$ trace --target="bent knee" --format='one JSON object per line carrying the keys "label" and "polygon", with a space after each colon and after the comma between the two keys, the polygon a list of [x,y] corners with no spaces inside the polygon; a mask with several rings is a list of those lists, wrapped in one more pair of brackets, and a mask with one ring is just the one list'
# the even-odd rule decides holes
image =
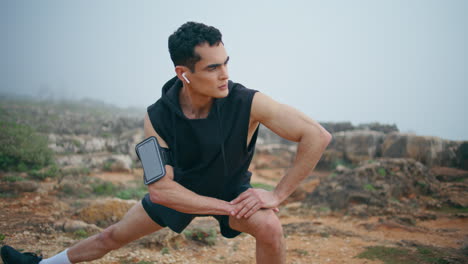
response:
{"label": "bent knee", "polygon": [[262,241],[268,243],[275,243],[283,238],[283,229],[280,220],[272,210],[262,210],[257,212],[249,218],[245,220],[240,220],[234,219],[230,224],[232,228],[240,231],[248,233],[255,237],[257,240]]}
{"label": "bent knee", "polygon": [[273,213],[272,214],[261,219],[260,224],[259,224],[255,234],[254,235],[257,240],[263,241],[267,243],[276,243],[282,239],[283,237],[283,229],[280,221],[278,217]]}
{"label": "bent knee", "polygon": [[98,235],[98,239],[103,247],[109,250],[112,250],[117,249],[123,246],[124,242],[118,240],[115,235],[116,227],[115,225],[111,225]]}

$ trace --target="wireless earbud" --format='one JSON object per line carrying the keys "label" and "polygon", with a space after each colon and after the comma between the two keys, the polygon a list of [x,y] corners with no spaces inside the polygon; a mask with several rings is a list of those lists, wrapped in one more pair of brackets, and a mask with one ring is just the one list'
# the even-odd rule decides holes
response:
{"label": "wireless earbud", "polygon": [[186,76],[184,75],[186,74],[185,71],[182,75],[182,76],[188,84],[189,82],[190,84],[190,82]]}

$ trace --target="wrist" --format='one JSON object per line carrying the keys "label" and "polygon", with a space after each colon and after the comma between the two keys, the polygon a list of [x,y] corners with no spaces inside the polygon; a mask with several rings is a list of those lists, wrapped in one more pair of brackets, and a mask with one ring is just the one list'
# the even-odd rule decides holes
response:
{"label": "wrist", "polygon": [[273,195],[277,201],[278,205],[282,203],[287,197],[287,195],[286,195],[278,189],[276,187],[273,191]]}
{"label": "wrist", "polygon": [[222,210],[220,210],[222,215],[231,215],[235,208],[235,207],[228,202],[226,201],[222,201],[223,203],[222,202],[222,207],[220,209]]}

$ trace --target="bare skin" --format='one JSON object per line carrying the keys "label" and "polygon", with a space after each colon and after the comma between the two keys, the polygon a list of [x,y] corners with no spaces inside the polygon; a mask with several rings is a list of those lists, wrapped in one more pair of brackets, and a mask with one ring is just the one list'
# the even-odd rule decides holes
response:
{"label": "bare skin", "polygon": [[[261,123],[282,137],[298,143],[297,155],[292,167],[272,192],[259,189],[249,189],[230,202],[199,195],[187,189],[173,180],[174,176],[172,166],[166,165],[166,176],[148,187],[152,202],[169,207],[181,212],[195,214],[229,215],[229,223],[233,229],[250,234],[256,238],[256,255],[257,263],[285,263],[286,259],[284,238],[280,221],[274,212],[281,202],[285,200],[297,187],[304,178],[311,173],[331,139],[331,135],[316,122],[294,108],[279,103],[261,93],[255,93],[252,105],[247,144],[249,143],[257,127]],[[175,66],[175,72],[183,84],[179,97],[181,108],[188,119],[206,118],[212,106],[213,98],[222,98],[228,95],[227,83],[229,78],[227,67],[229,59],[223,44],[211,46],[205,44],[196,46],[195,50],[202,59],[195,64],[194,72],[184,66]],[[121,221],[99,234],[82,241],[70,248],[68,252],[69,259],[74,263],[100,258],[108,252],[143,236],[162,229],[152,221],[140,203],[133,207]],[[144,124],[145,137],[155,136],[162,147],[168,147],[167,143],[156,132],[146,114]],[[181,76],[184,72],[190,84]]]}

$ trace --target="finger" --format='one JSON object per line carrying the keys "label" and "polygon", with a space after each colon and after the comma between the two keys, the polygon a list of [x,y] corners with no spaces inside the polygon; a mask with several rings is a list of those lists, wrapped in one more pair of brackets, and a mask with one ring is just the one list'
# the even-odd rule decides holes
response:
{"label": "finger", "polygon": [[245,199],[241,201],[234,205],[235,210],[234,210],[236,215],[240,213],[239,212],[249,204],[254,203],[255,203],[256,200],[252,197],[246,197]]}
{"label": "finger", "polygon": [[248,197],[249,197],[249,195],[246,190],[245,192],[241,193],[238,197],[231,201],[230,204],[236,204],[242,201]]}
{"label": "finger", "polygon": [[279,212],[279,208],[275,207],[277,208],[273,208],[273,210],[276,214],[277,213]]}
{"label": "finger", "polygon": [[244,216],[244,218],[248,218],[258,211],[261,207],[260,204],[257,204],[253,206]]}
{"label": "finger", "polygon": [[256,205],[256,201],[251,201],[243,207],[237,215],[238,220],[239,219],[242,218],[245,214],[249,212],[250,209]]}

